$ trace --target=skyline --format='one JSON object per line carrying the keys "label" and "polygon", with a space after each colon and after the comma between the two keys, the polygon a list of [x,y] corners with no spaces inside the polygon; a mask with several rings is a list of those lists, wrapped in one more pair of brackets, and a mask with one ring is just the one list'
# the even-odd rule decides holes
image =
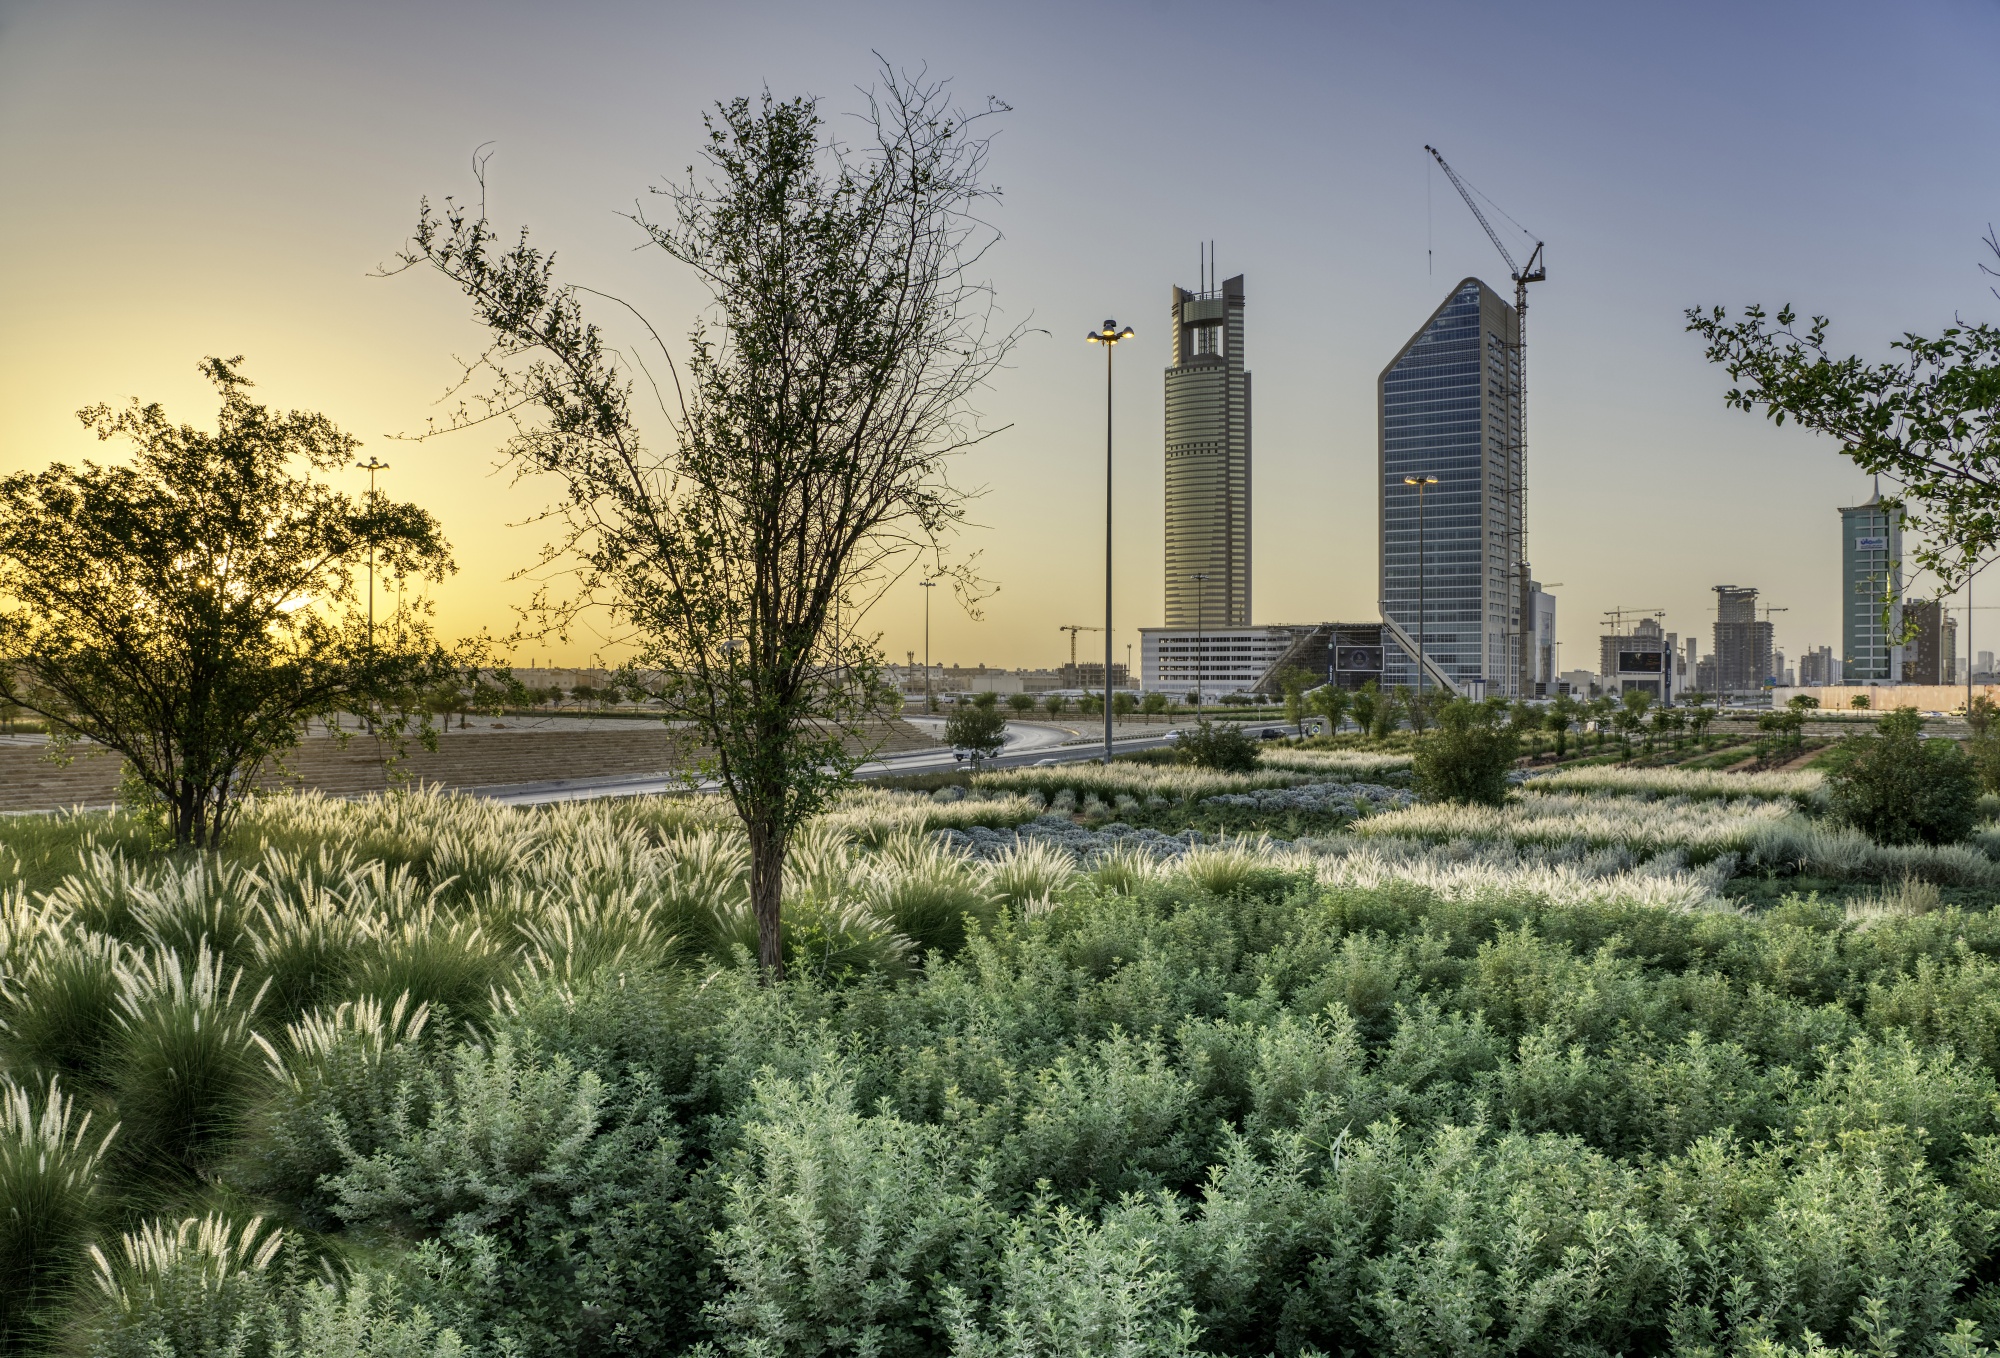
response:
{"label": "skyline", "polygon": [[[446,5],[273,15],[260,5],[0,5],[0,164],[18,210],[1,221],[0,472],[107,454],[72,418],[77,407],[138,395],[197,425],[214,416],[196,361],[243,352],[261,402],[324,412],[392,465],[383,485],[439,513],[462,569],[434,595],[446,631],[507,626],[505,571],[532,558],[538,535],[501,528],[542,501],[490,478],[491,439],[396,445],[384,433],[419,427],[477,337],[450,288],[429,277],[371,278],[409,233],[419,196],[469,191],[472,148],[497,139],[489,180],[494,223],[557,248],[567,279],[631,298],[669,336],[684,334],[699,294],[615,215],[692,158],[705,105],[740,94],[818,92],[836,126],[884,55],[952,78],[967,103],[1006,98],[992,171],[1006,190],[993,269],[1001,307],[1040,328],[982,403],[992,425],[1013,427],[961,464],[961,480],[991,487],[966,541],[1000,589],[976,624],[939,599],[930,648],[936,661],[1032,666],[1060,663],[1070,600],[1101,586],[1101,396],[1096,355],[1074,337],[1109,314],[1138,331],[1118,363],[1118,646],[1163,620],[1163,386],[1172,340],[1164,296],[1201,240],[1259,283],[1250,363],[1258,371],[1255,622],[1361,621],[1375,616],[1374,376],[1458,276],[1505,290],[1505,269],[1421,147],[1436,143],[1470,181],[1549,242],[1549,281],[1535,290],[1528,398],[1527,558],[1556,591],[1565,669],[1595,654],[1601,610],[1665,607],[1668,629],[1707,637],[1716,582],[1747,584],[1782,606],[1781,649],[1840,643],[1840,507],[1865,500],[1868,486],[1829,443],[1722,408],[1725,380],[1681,329],[1683,306],[1787,302],[1834,317],[1838,345],[1878,358],[1893,334],[2000,315],[1976,268],[1993,196],[2000,103],[1982,83],[2000,46],[2000,19],[1987,7],[1687,9],[1669,26],[1562,5],[1492,14],[1467,6],[1392,14],[1271,4],[1231,17],[1232,99],[1145,99],[1203,12],[1187,4],[1017,7],[1006,24],[918,6],[577,8],[552,46],[532,10]],[[921,646],[921,593],[907,581],[874,618],[890,660]],[[1187,164],[1227,165],[1230,193],[1183,200]],[[1837,100],[1786,92],[1774,71],[1839,92]],[[1970,646],[1991,649],[2000,617],[1981,608]],[[580,665],[592,647],[519,649]],[[1498,65],[1522,76],[1499,87],[1478,74]],[[534,61],[538,80],[493,80]]]}

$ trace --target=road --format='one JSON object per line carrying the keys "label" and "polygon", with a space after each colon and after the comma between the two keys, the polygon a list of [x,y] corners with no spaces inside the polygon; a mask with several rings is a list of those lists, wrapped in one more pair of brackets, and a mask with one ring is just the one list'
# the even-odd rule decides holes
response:
{"label": "road", "polygon": [[[554,780],[541,783],[465,789],[467,794],[513,806],[549,805],[563,802],[689,791],[686,780],[666,774]],[[1000,755],[982,765],[988,770],[1031,765],[1041,761],[1081,762],[1102,758],[1102,743],[1067,744],[1077,739],[1069,730],[1037,723],[1009,723],[1006,744]],[[962,767],[949,748],[912,751],[869,762],[856,770],[856,778],[865,780],[949,771]],[[1114,740],[1114,753],[1128,753],[1170,745],[1176,734],[1171,728]],[[925,728],[934,723],[941,732],[942,718],[914,717],[905,719]],[[709,781],[698,790],[715,791],[717,786]]]}

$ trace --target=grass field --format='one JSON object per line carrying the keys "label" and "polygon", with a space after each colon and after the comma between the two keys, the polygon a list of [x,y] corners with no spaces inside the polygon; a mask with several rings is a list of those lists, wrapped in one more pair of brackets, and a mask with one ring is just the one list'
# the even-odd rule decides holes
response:
{"label": "grass field", "polygon": [[[1208,776],[1151,764],[980,775],[971,791],[859,792],[801,832],[787,868],[787,984],[757,984],[742,835],[717,802],[651,798],[524,812],[436,793],[259,801],[219,855],[175,858],[127,815],[19,816],[0,827],[0,1329],[10,1350],[144,1355],[791,1354],[1982,1354],[2000,1333],[2000,867],[2000,834],[1945,848],[1885,849],[1824,820],[1818,777],[1589,768],[1530,780],[1502,809],[1380,808],[1300,834],[1295,791],[1401,777],[1406,758],[1276,749],[1258,773]],[[1104,830],[1122,799],[1166,830],[1212,826],[1164,857]],[[942,832],[1054,826],[984,857],[948,849]]]}

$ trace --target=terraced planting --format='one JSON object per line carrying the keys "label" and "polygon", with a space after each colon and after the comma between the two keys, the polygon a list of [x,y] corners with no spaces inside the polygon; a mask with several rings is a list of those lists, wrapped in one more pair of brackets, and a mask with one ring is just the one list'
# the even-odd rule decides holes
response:
{"label": "terraced planting", "polygon": [[1948,847],[1886,848],[1825,820],[1819,775],[1592,768],[1527,779],[1500,809],[1412,804],[1404,756],[1281,748],[1246,775],[1138,763],[1004,771],[929,795],[861,790],[801,831],[787,864],[785,985],[758,983],[742,833],[715,801],[647,799],[524,812],[441,794],[260,800],[219,855],[175,859],[123,814],[21,817],[0,824],[0,1325],[10,1350],[167,1355],[1054,1354],[1985,1354],[2000,1329],[2000,879],[2000,832]]}

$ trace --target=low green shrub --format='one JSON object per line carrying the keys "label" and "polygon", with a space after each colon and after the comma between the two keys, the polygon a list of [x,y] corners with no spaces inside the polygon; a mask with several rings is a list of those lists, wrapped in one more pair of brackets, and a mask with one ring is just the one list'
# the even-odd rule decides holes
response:
{"label": "low green shrub", "polygon": [[1176,749],[1178,762],[1190,766],[1228,772],[1249,772],[1257,767],[1258,759],[1257,743],[1236,724],[1214,722],[1204,718],[1191,728],[1183,728]]}
{"label": "low green shrub", "polygon": [[1896,709],[1880,720],[1877,735],[1852,740],[1829,777],[1832,814],[1882,844],[1953,844],[1967,839],[1976,824],[1980,785],[1973,762],[1956,740],[1922,738],[1923,717],[1912,709]]}
{"label": "low green shrub", "polygon": [[1423,801],[1498,806],[1504,803],[1509,789],[1507,775],[1519,755],[1520,737],[1499,706],[1456,699],[1434,705],[1435,727],[1417,738],[1414,755],[1415,791]]}

